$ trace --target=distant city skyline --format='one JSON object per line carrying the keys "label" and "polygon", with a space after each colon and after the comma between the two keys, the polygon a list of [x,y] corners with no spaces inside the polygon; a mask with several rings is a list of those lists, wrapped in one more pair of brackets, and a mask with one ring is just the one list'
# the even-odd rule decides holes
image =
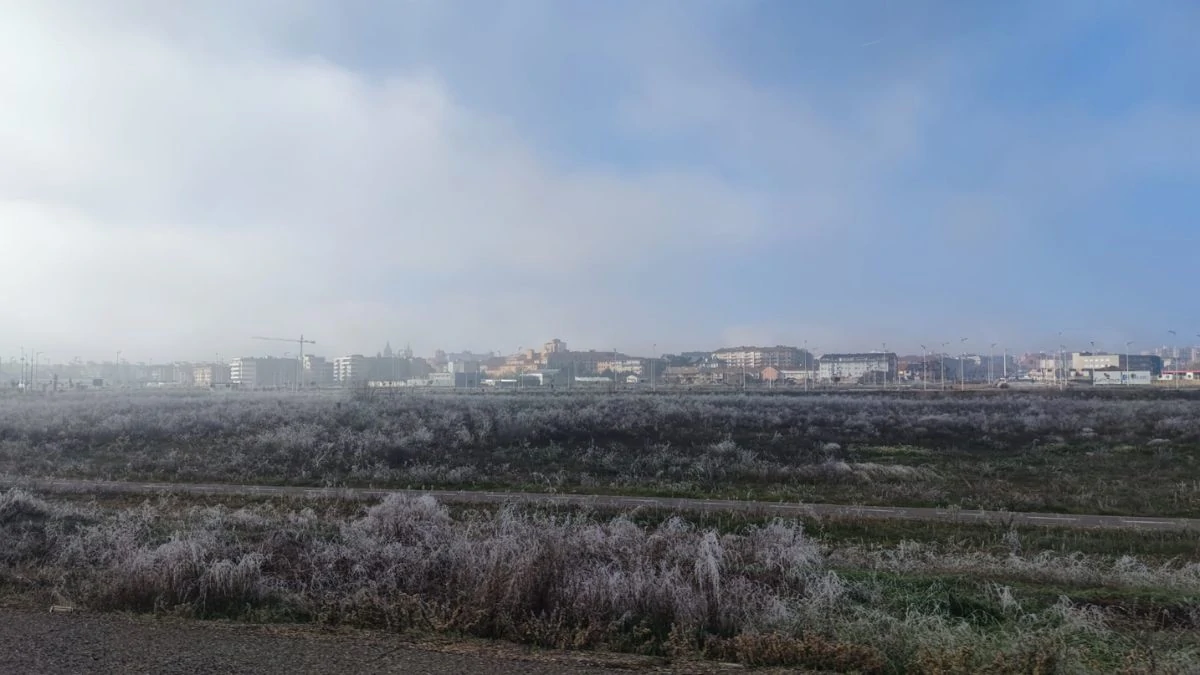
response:
{"label": "distant city skyline", "polygon": [[902,351],[968,336],[974,352],[993,342],[1019,352],[1096,343],[1110,350],[1190,343],[1200,328],[1182,325],[1200,275],[1189,256],[1200,248],[1194,196],[1200,191],[1200,4],[1178,0],[1152,3],[758,2],[548,2],[541,0],[402,2],[87,2],[76,0],[16,0],[0,9],[0,298],[0,351],[7,360],[22,344],[62,358],[102,359],[119,349],[134,360],[283,353],[251,342],[250,336],[308,335],[325,356],[362,352],[389,338],[425,353],[437,348],[509,351],[556,335],[582,346],[642,353],[746,344],[804,344],[850,352],[874,349],[884,341]]}

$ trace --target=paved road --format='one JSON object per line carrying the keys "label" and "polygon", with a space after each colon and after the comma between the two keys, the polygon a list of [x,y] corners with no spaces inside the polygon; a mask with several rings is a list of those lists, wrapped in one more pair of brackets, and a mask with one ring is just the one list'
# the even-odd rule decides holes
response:
{"label": "paved road", "polygon": [[785,516],[812,516],[915,520],[967,523],[974,522],[1091,528],[1119,528],[1149,530],[1200,530],[1200,520],[1196,519],[1030,513],[932,508],[811,504],[753,501],[485,491],[393,490],[362,488],[317,488],[227,484],[158,483],[0,477],[0,487],[20,486],[35,490],[64,493],[97,492],[132,494],[177,493],[199,495],[285,496],[354,499],[378,499],[390,494],[431,495],[446,503],[514,503],[582,506],[629,509],[640,507],[683,512],[741,512]]}

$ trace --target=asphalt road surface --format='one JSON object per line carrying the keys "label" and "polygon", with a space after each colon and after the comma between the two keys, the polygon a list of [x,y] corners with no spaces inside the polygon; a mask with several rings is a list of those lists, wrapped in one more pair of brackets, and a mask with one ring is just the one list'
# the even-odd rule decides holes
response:
{"label": "asphalt road surface", "polygon": [[445,503],[477,503],[492,504],[509,503],[586,506],[600,508],[634,509],[639,507],[682,512],[739,512],[798,517],[810,516],[913,520],[964,523],[978,522],[1023,525],[1060,526],[1080,528],[1120,528],[1146,530],[1200,530],[1200,520],[1194,519],[1127,516],[1036,513],[909,507],[867,506],[729,500],[483,491],[393,490],[362,488],[320,488],[227,484],[156,483],[10,477],[0,477],[0,486],[18,486],[37,491],[65,493],[97,492],[127,494],[154,494],[167,493],[201,495],[278,496],[355,499],[378,499],[390,494],[430,495]]}

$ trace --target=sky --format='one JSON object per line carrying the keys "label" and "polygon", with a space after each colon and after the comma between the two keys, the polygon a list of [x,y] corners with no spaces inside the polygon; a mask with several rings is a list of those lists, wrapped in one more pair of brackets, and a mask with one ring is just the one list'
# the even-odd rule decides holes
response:
{"label": "sky", "polygon": [[910,352],[948,342],[1021,351],[1096,344],[1104,349],[1200,341],[1194,298],[1200,275],[1200,6],[1192,2],[829,2],[746,0],[395,0],[212,0],[204,3],[163,0],[7,0],[0,16],[0,359],[37,348],[54,361],[103,359],[119,350],[131,362],[284,353],[295,346],[250,340],[251,336],[307,336],[324,356],[377,352],[386,341],[428,354],[435,349],[513,352],[558,337],[573,347],[668,353],[741,344],[805,344],[819,352],[887,348]]}

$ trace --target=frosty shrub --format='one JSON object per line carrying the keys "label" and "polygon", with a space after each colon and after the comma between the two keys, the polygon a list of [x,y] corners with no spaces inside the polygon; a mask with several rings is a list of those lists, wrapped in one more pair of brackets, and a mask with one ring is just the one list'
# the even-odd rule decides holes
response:
{"label": "frosty shrub", "polygon": [[[1115,510],[1140,515],[1165,505],[1173,515],[1200,514],[1200,497],[1174,498],[1168,485],[1188,477],[1186,469],[1200,443],[1200,399],[1058,396],[1009,392],[1001,396],[659,394],[492,395],[445,393],[350,400],[331,394],[142,392],[134,394],[74,393],[45,397],[0,397],[0,473],[122,479],[448,488],[539,486],[557,491],[612,490],[659,491],[676,495],[761,496],[833,501],[926,503],[1020,510]],[[1157,481],[1139,490],[1124,490],[1118,482],[1139,474],[1155,476]],[[1021,481],[976,480],[987,470],[1021,476]],[[1021,471],[1034,463],[1046,471]],[[899,447],[920,453],[887,453]]]}
{"label": "frosty shrub", "polygon": [[38,561],[49,552],[50,543],[47,529],[48,525],[58,513],[56,509],[41,499],[19,489],[12,489],[0,495],[0,563],[11,565]]}
{"label": "frosty shrub", "polygon": [[[642,525],[628,517],[522,510],[512,505],[494,510],[452,512],[430,497],[394,495],[348,516],[313,503],[298,510],[267,503],[236,508],[185,505],[166,499],[125,508],[81,510],[48,502],[19,489],[0,494],[0,529],[9,557],[0,560],[0,582],[18,570],[65,602],[100,609],[167,612],[200,617],[282,617],[398,630],[441,631],[561,648],[609,648],[650,654],[731,659],[750,664],[864,672],[1027,672],[1053,662],[1057,669],[1087,671],[1091,653],[1115,646],[1111,617],[1100,607],[1068,599],[1038,607],[1009,584],[985,583],[978,601],[956,600],[923,575],[973,575],[1055,585],[1168,589],[1188,594],[1200,592],[1200,577],[1192,563],[1156,563],[1125,555],[1109,560],[1080,555],[972,555],[909,542],[894,548],[826,551],[795,522],[774,519],[727,533],[699,527],[677,517]],[[907,574],[913,579],[888,591],[889,580]],[[911,602],[895,605],[895,592],[911,594]],[[1183,664],[1183,651],[1163,655]]]}

